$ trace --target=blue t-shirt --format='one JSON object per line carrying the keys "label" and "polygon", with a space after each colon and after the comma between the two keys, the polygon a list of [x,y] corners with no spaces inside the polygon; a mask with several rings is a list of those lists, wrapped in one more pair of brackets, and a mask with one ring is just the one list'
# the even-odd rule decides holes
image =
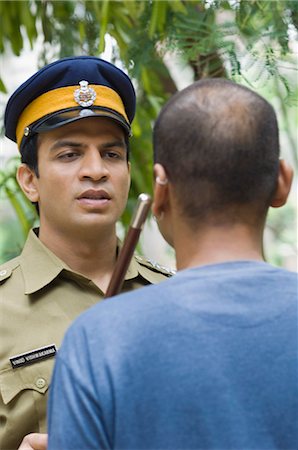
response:
{"label": "blue t-shirt", "polygon": [[168,449],[175,450],[202,449],[257,450],[274,449],[293,450],[298,448],[297,301],[297,274],[261,262],[241,261],[210,265],[184,270],[162,283],[106,300],[87,311],[71,326],[58,353],[50,394],[49,411],[49,450],[102,449]]}

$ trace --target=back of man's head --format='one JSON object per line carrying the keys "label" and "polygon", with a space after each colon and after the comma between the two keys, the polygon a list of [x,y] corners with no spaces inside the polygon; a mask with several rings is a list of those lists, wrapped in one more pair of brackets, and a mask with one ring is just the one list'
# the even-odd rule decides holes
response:
{"label": "back of man's head", "polygon": [[278,127],[275,113],[271,105],[264,99],[249,89],[224,79],[206,79],[196,82],[173,97],[162,110],[154,127],[154,161],[164,166],[169,180],[173,186],[177,200],[186,219],[193,221],[216,221],[233,222],[264,219],[276,187],[279,159],[279,150]]}

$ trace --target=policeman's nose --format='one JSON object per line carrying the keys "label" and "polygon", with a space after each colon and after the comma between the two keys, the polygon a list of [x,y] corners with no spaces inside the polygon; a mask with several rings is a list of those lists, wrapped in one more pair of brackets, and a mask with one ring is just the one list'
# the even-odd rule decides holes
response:
{"label": "policeman's nose", "polygon": [[83,178],[88,178],[97,181],[102,179],[108,177],[109,172],[102,157],[100,153],[96,147],[92,148],[89,148],[82,159],[82,162],[80,170],[80,178],[85,179]]}

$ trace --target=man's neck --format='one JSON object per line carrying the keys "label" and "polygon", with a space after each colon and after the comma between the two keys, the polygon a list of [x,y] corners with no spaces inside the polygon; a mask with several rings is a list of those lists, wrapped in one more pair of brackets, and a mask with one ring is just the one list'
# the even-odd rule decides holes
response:
{"label": "man's neck", "polygon": [[70,269],[83,275],[90,279],[104,292],[108,286],[114,267],[116,259],[117,239],[115,227],[104,230],[100,230],[95,234],[87,231],[79,237],[69,236],[63,233],[45,230],[41,225],[39,237],[43,244],[64,262],[67,264]]}
{"label": "man's neck", "polygon": [[177,269],[180,270],[192,267],[204,265],[214,264],[231,261],[248,260],[256,260],[260,261],[264,260],[262,249],[262,230],[254,230],[241,224],[234,225],[217,226],[202,228],[195,231],[190,231],[188,227],[184,227],[180,225],[179,230],[175,235],[175,239],[174,244],[176,251]]}

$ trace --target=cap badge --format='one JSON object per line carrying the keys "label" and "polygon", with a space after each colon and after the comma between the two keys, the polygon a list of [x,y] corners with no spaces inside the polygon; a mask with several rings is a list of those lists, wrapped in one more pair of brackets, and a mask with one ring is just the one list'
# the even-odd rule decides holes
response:
{"label": "cap badge", "polygon": [[94,102],[96,98],[96,92],[90,87],[88,87],[88,82],[84,80],[83,80],[79,82],[80,86],[80,88],[75,90],[74,94],[74,98],[75,100],[80,106],[85,107],[90,107]]}

